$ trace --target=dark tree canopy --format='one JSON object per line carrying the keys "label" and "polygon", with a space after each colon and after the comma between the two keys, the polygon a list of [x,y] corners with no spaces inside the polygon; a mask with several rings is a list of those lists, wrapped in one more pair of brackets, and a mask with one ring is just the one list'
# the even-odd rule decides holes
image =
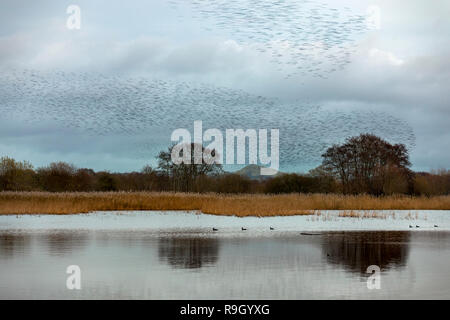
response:
{"label": "dark tree canopy", "polygon": [[[237,173],[224,172],[221,166],[205,160],[209,160],[217,155],[213,150],[208,150],[197,145],[197,151],[202,150],[206,153],[199,164],[175,164],[171,158],[173,146],[161,152],[158,157],[159,167],[154,169],[147,165],[138,172],[121,172],[96,171],[86,168],[78,168],[71,164],[62,162],[55,162],[35,170],[30,162],[16,160],[6,157],[0,157],[0,191],[44,191],[55,192],[126,191],[147,191],[162,192],[167,191],[233,193],[345,193],[349,194],[368,193],[376,195],[404,194],[429,196],[450,194],[450,170],[443,169],[438,171],[415,173],[409,170],[408,152],[404,145],[392,145],[375,136],[367,134],[348,139],[343,145],[336,145],[328,149],[323,156],[323,164],[305,174],[286,174],[280,173],[267,179],[252,179],[248,176]],[[191,148],[190,159],[194,160],[194,144],[188,144]],[[181,153],[190,149],[180,149]]]}
{"label": "dark tree canopy", "polygon": [[[404,191],[405,185],[403,180],[398,178],[402,176],[406,179],[409,172],[410,161],[407,148],[402,144],[397,144],[393,145],[382,139],[372,134],[361,134],[360,136],[349,138],[343,145],[333,145],[322,155],[323,159],[323,167],[330,171],[334,176],[340,180],[344,193],[360,193],[364,192],[377,195],[385,193],[392,193]],[[393,179],[397,181],[393,187]]]}
{"label": "dark tree canopy", "polygon": [[28,161],[19,162],[11,158],[7,157],[0,157],[0,190],[16,191],[23,190],[27,190],[31,188],[32,182],[33,166]]}

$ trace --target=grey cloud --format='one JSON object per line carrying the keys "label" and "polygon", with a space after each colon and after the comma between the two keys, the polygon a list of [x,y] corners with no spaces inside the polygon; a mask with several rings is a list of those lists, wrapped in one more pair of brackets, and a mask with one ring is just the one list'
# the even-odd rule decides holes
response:
{"label": "grey cloud", "polygon": [[[328,75],[328,79],[318,79],[306,75],[284,80],[285,73],[277,71],[264,55],[252,49],[250,45],[227,38],[218,30],[203,34],[191,20],[168,28],[176,15],[157,4],[139,2],[139,13],[128,10],[122,15],[121,5],[102,1],[94,2],[79,1],[86,21],[79,34],[64,30],[65,8],[70,1],[6,1],[0,5],[0,58],[1,80],[6,81],[5,70],[27,68],[43,71],[89,72],[121,77],[132,76],[198,83],[203,82],[244,90],[253,94],[278,98],[284,103],[305,102],[331,109],[349,112],[358,111],[385,112],[412,126],[416,135],[416,145],[412,152],[412,161],[416,167],[424,169],[439,166],[448,166],[450,159],[448,128],[450,121],[449,91],[450,69],[450,44],[448,40],[450,4],[444,0],[431,3],[423,1],[374,1],[381,7],[383,28],[358,42],[358,50],[344,70]],[[126,170],[127,166],[135,168],[145,159],[135,160],[124,148],[134,142],[161,147],[166,144],[165,133],[146,140],[146,136],[132,138],[116,136],[99,138],[90,144],[82,134],[55,127],[21,126],[20,112],[12,113],[15,117],[14,128],[1,121],[5,116],[1,114],[0,153],[8,152],[32,158],[49,159],[47,154],[84,163],[83,153],[93,166]],[[158,22],[167,19],[166,25],[145,19],[147,10],[149,16],[160,16]],[[389,63],[389,54],[404,62],[400,66]],[[382,53],[378,58],[370,57],[369,53],[374,47]],[[124,20],[134,14],[139,21]],[[355,0],[355,6],[364,7],[365,3]],[[0,104],[3,112],[7,106]],[[132,0],[127,6],[133,6]]]}

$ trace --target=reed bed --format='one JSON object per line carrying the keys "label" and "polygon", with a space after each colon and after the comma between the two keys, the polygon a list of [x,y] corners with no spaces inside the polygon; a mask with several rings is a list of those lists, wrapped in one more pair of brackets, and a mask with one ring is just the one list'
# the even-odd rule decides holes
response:
{"label": "reed bed", "polygon": [[361,211],[349,210],[343,210],[339,212],[338,216],[341,217],[363,218],[381,219],[385,219],[389,218],[396,219],[396,215],[394,211],[381,211],[365,210]]}
{"label": "reed bed", "polygon": [[450,210],[450,196],[423,197],[395,196],[377,197],[366,195],[306,194],[272,195],[234,195],[212,194],[136,192],[108,192],[72,193],[19,192],[0,192],[0,214],[76,214],[97,211],[166,210],[180,210],[199,211],[207,214],[244,216],[279,216],[302,215],[320,215],[320,210],[343,210],[343,216],[360,216],[365,214],[355,212],[359,210]]}
{"label": "reed bed", "polygon": [[410,211],[407,215],[400,214],[399,216],[395,211],[362,210],[364,211],[346,210],[337,211],[337,215],[334,211],[327,211],[323,212],[321,211],[316,211],[312,217],[307,219],[310,221],[338,221],[338,218],[346,218],[369,219],[383,219],[385,220],[389,218],[392,219],[411,220],[418,219],[418,213],[414,219]]}

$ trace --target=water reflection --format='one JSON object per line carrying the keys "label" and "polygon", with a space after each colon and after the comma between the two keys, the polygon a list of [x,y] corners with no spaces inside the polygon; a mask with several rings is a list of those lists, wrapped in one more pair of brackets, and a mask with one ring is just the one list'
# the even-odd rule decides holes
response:
{"label": "water reflection", "polygon": [[[450,298],[449,260],[450,254],[450,233],[434,231],[400,232],[323,232],[316,236],[302,235],[297,232],[272,232],[256,236],[250,234],[235,236],[168,232],[163,234],[132,230],[122,232],[103,230],[89,232],[75,231],[51,231],[27,233],[15,232],[0,232],[0,298],[119,299],[311,299],[362,298],[366,299],[415,298]],[[66,289],[66,269],[69,264],[77,264],[82,268],[83,290],[74,292]],[[381,290],[368,290],[365,282],[367,265],[378,264],[383,271]]]}
{"label": "water reflection", "polygon": [[8,233],[0,234],[0,257],[5,259],[14,257],[16,255],[21,255],[25,253],[31,245],[31,241],[30,236],[21,234],[16,234]]}
{"label": "water reflection", "polygon": [[80,250],[84,248],[88,243],[88,232],[68,232],[62,231],[60,232],[51,233],[40,238],[40,240],[44,242],[47,245],[49,254],[58,256],[61,255],[72,254],[76,250]]}
{"label": "water reflection", "polygon": [[174,237],[172,238],[161,238],[158,243],[158,256],[160,260],[166,262],[170,265],[175,268],[193,269],[216,264],[219,256],[219,240],[214,238],[206,238],[194,237],[190,238],[182,237]]}
{"label": "water reflection", "polygon": [[333,264],[342,266],[351,271],[366,274],[367,267],[371,265],[376,265],[380,267],[383,272],[391,268],[405,267],[409,253],[410,232],[390,232],[350,232],[328,233],[322,235],[322,252],[326,257],[327,262]]}

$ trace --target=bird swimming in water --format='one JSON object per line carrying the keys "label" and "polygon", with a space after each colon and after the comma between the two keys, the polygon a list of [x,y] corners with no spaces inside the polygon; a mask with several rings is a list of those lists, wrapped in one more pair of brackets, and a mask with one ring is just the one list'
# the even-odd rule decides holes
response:
{"label": "bird swimming in water", "polygon": [[243,227],[241,229],[242,231],[246,231],[247,229]]}
{"label": "bird swimming in water", "polygon": [[217,231],[219,230],[213,227],[212,229],[213,231]]}

